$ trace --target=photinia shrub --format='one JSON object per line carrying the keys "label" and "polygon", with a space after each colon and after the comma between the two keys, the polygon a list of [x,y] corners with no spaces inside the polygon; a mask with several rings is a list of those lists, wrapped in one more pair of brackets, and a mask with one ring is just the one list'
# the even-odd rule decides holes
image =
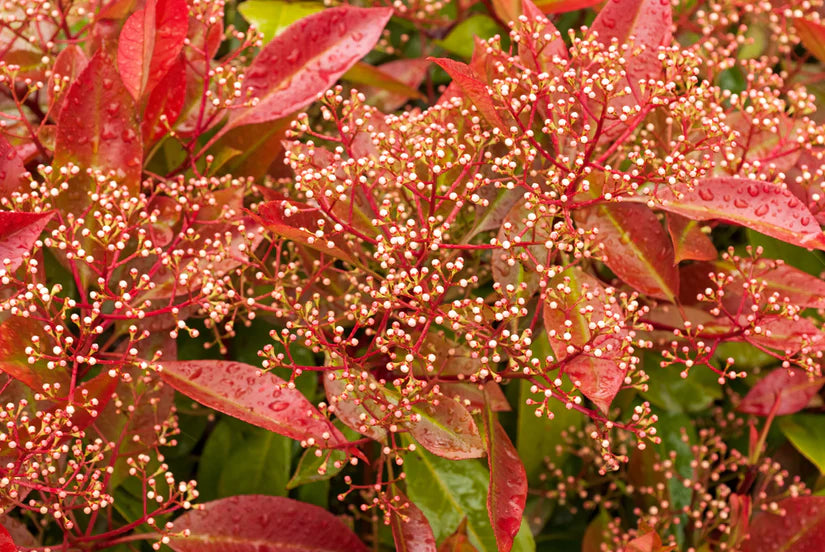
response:
{"label": "photinia shrub", "polygon": [[825,305],[825,121],[821,110],[825,31],[822,1],[518,0],[358,3],[270,0],[9,0],[0,8],[0,551],[381,551],[508,551],[559,550],[810,552],[825,549],[825,377],[822,373]]}

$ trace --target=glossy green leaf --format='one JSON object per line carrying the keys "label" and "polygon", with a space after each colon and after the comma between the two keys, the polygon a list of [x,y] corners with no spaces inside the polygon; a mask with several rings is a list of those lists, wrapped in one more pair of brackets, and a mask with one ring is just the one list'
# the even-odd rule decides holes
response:
{"label": "glossy green leaf", "polygon": [[763,247],[763,258],[774,259],[781,259],[787,264],[817,277],[821,272],[825,271],[825,254],[819,251],[809,251],[804,248],[767,236],[751,229],[747,229],[746,233],[749,244],[754,247]]}
{"label": "glossy green leaf", "polygon": [[476,14],[462,21],[453,27],[449,34],[443,40],[437,41],[437,44],[449,52],[467,60],[469,60],[472,56],[475,45],[474,38],[487,39],[497,34],[503,35],[506,31],[489,16],[481,14]]}
{"label": "glossy green leaf", "polygon": [[247,0],[238,5],[238,10],[247,22],[256,27],[263,35],[265,44],[269,42],[275,37],[296,21],[324,9],[323,3],[302,1],[293,2],[278,0]]}
{"label": "glossy green leaf", "polygon": [[645,370],[650,378],[647,391],[642,392],[642,396],[653,404],[673,413],[696,413],[702,411],[724,395],[717,381],[718,377],[712,370],[702,366],[689,370],[687,379],[681,377],[681,369],[677,366],[670,366],[663,368],[659,366],[660,356],[652,354],[645,354]]}
{"label": "glossy green leaf", "polygon": [[[322,450],[320,456],[316,454],[317,448],[310,448],[303,453],[296,469],[286,486],[287,489],[292,489],[310,483],[327,480],[338,474],[346,466],[346,452],[336,449]],[[323,467],[322,471],[318,471]]]}
{"label": "glossy green leaf", "polygon": [[249,428],[242,442],[229,451],[226,462],[219,478],[218,489],[219,496],[229,496],[241,494],[261,494],[277,496],[286,496],[286,486],[289,479],[291,464],[292,440],[288,438],[260,428]]}
{"label": "glossy green leaf", "polygon": [[778,419],[778,423],[781,430],[799,452],[819,468],[820,472],[825,473],[825,416],[818,414],[796,414]]}

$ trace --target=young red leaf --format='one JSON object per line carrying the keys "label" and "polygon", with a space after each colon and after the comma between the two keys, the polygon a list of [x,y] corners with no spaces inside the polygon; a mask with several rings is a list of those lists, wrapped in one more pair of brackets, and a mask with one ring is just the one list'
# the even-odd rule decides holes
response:
{"label": "young red leaf", "polygon": [[518,453],[507,434],[490,409],[486,409],[485,424],[490,482],[487,499],[487,510],[500,552],[510,552],[513,541],[521,526],[527,495],[528,486],[526,472]]}
{"label": "young red leaf", "polygon": [[246,72],[240,102],[247,103],[254,97],[255,104],[233,110],[223,132],[240,125],[264,122],[282,117],[305,107],[372,49],[393,11],[388,8],[359,8],[342,6],[324,10],[295,22],[275,38],[260,52]]}
{"label": "young red leaf", "polygon": [[300,441],[312,438],[319,444],[341,445],[347,442],[343,434],[310,403],[298,390],[288,388],[285,381],[271,373],[263,373],[256,367],[239,362],[202,360],[204,361],[181,361],[163,362],[160,374],[163,381],[185,395],[209,407],[252,424]]}
{"label": "young red leaf", "polygon": [[825,61],[825,25],[803,18],[794,18],[793,24],[797,32],[802,43],[808,51],[821,61]]}
{"label": "young red leaf", "polygon": [[60,383],[64,388],[70,383],[68,373],[62,370],[49,369],[45,361],[40,361],[30,365],[28,356],[25,352],[25,344],[30,343],[33,337],[37,338],[43,348],[47,351],[54,346],[54,340],[44,332],[42,323],[31,318],[19,316],[12,316],[0,322],[0,371],[9,375],[36,391],[41,391],[45,383],[51,384]]}
{"label": "young red leaf", "polygon": [[594,239],[604,246],[604,253],[608,256],[603,260],[617,276],[641,292],[647,295],[672,301],[678,296],[679,282],[679,274],[675,262],[673,246],[657,217],[647,206],[635,204],[609,203],[581,209],[576,214],[576,219],[580,226],[599,229]]}
{"label": "young red leaf", "polygon": [[39,213],[16,212],[10,211],[0,211],[0,272],[12,273],[21,265],[25,256],[30,253],[36,241],[53,215],[53,212]]}
{"label": "young red leaf", "polygon": [[20,188],[23,177],[26,171],[23,161],[18,154],[15,148],[0,133],[0,197],[6,196]]}
{"label": "young red leaf", "polygon": [[543,13],[562,13],[586,8],[594,6],[601,3],[603,0],[537,0],[536,5]]}
{"label": "young red leaf", "polygon": [[88,58],[81,48],[74,44],[70,44],[57,55],[48,84],[48,92],[50,100],[49,112],[59,114],[63,106],[66,94],[71,85],[78,77],[88,64]]}
{"label": "young red leaf", "polygon": [[[477,426],[472,416],[467,409],[455,400],[440,396],[437,401],[427,400],[412,406],[412,411],[420,416],[419,420],[409,425],[409,432],[425,449],[432,453],[445,458],[456,460],[481,457],[484,452],[482,440]],[[398,398],[390,394],[390,400],[398,403]]]}
{"label": "young red leaf", "polygon": [[[186,99],[187,79],[185,58],[180,54],[161,80],[149,95],[143,115],[142,130],[144,145],[148,147],[168,132],[167,128],[175,123],[181,113]],[[166,123],[161,120],[165,117]]]}
{"label": "young red leaf", "polygon": [[453,534],[446,538],[438,548],[438,552],[478,552],[478,549],[471,543],[467,534],[467,520],[465,517]]}
{"label": "young red leaf", "polygon": [[417,91],[426,76],[430,65],[425,59],[398,59],[376,66],[375,70],[385,75],[397,83],[402,84],[404,88],[397,87],[393,82],[382,80],[375,82],[368,82],[358,88],[370,99],[370,103],[385,112],[391,112],[401,107],[412,98],[423,98],[422,94]]}
{"label": "young red leaf", "polygon": [[[555,55],[565,60],[569,59],[567,47],[557,29],[544,15],[541,9],[529,0],[521,0],[523,14],[529,20],[526,24],[539,33],[537,37],[534,32],[524,33],[518,47],[519,57],[527,67],[538,72],[552,72],[553,65],[552,61]],[[548,34],[551,38],[547,40]]]}
{"label": "young red leaf", "polygon": [[447,58],[429,58],[444,69],[488,123],[509,134],[508,129],[496,110],[495,104],[484,83],[471,67],[463,63]]}
{"label": "young red leaf", "polygon": [[805,370],[779,368],[770,372],[753,387],[738,406],[737,410],[741,412],[763,416],[767,416],[772,410],[776,401],[780,402],[774,415],[781,415],[792,414],[806,407],[825,382],[825,378],[812,378]]}
{"label": "young red leaf", "polygon": [[111,59],[102,50],[92,58],[68,91],[58,121],[54,158],[54,165],[58,167],[73,163],[81,168],[80,176],[74,178],[68,193],[60,196],[61,204],[74,209],[88,201],[86,194],[90,187],[85,173],[85,169],[97,169],[107,173],[113,170],[116,180],[125,184],[133,195],[137,194],[140,184],[143,153],[139,126],[135,117],[135,106],[131,96],[123,84]]}
{"label": "young red leaf", "polygon": [[202,504],[201,508],[187,512],[175,521],[175,530],[180,531],[189,530],[189,537],[173,536],[168,544],[175,552],[284,552],[288,550],[299,550],[307,552],[368,552],[367,548],[349,528],[336,516],[320,507],[283,497],[258,495],[244,495],[220,499]]}
{"label": "young red leaf", "polygon": [[667,228],[673,243],[675,263],[687,260],[709,261],[718,258],[718,253],[709,236],[701,231],[700,223],[674,213],[670,213],[667,217]]}
{"label": "young red leaf", "polygon": [[786,242],[810,249],[825,249],[825,236],[812,214],[790,191],[776,184],[732,177],[716,177],[696,181],[691,188],[686,184],[680,184],[672,189],[662,190],[657,195],[663,210],[681,215],[693,220],[717,220],[741,225]]}
{"label": "young red leaf", "polygon": [[11,535],[7,529],[2,525],[0,525],[0,552],[16,552],[18,549],[13,540]]}
{"label": "young red leaf", "polygon": [[357,385],[352,389],[348,388],[349,380],[344,377],[341,369],[324,375],[323,382],[330,409],[340,421],[350,428],[376,441],[383,441],[386,437],[386,429],[374,422],[382,416],[379,405],[370,395],[370,389],[375,388],[379,385],[373,376],[366,371],[363,385]]}
{"label": "young red leaf", "polygon": [[756,514],[750,524],[749,538],[744,542],[743,552],[820,552],[825,541],[825,496],[803,496],[787,498],[778,503],[781,514],[763,512]]}
{"label": "young red leaf", "polygon": [[184,44],[188,29],[188,8],[186,0],[148,0],[144,8],[133,13],[125,23],[119,37],[117,59],[117,63],[124,85],[137,101],[151,91],[161,80],[175,61]]}
{"label": "young red leaf", "polygon": [[393,485],[392,494],[400,498],[400,504],[406,505],[400,510],[395,508],[391,511],[390,521],[396,552],[436,552],[436,542],[432,528],[422,511],[403,494],[397,487]]}
{"label": "young red leaf", "polygon": [[825,308],[825,281],[787,264],[780,260],[760,259],[754,263],[746,265],[744,270],[747,274],[742,274],[738,271],[734,274],[738,283],[744,284],[744,279],[756,279],[759,284],[765,284],[763,294],[767,295],[778,293],[780,302],[787,298],[791,304],[809,308]]}

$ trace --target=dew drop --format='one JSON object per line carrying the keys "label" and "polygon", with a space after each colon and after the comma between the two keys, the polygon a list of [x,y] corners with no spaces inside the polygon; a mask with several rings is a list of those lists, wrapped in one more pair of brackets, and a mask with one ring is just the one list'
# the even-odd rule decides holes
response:
{"label": "dew drop", "polygon": [[744,199],[740,198],[736,198],[733,203],[735,207],[740,208],[746,208],[748,204]]}
{"label": "dew drop", "polygon": [[714,200],[714,195],[711,190],[710,190],[706,188],[703,188],[698,191],[698,196],[699,194],[700,198],[706,201],[710,201]]}
{"label": "dew drop", "polygon": [[763,216],[767,214],[769,210],[769,206],[766,204],[761,204],[754,209],[754,214],[757,216]]}
{"label": "dew drop", "polygon": [[758,186],[754,184],[750,184],[747,188],[748,194],[753,197],[758,197],[760,193],[759,190]]}

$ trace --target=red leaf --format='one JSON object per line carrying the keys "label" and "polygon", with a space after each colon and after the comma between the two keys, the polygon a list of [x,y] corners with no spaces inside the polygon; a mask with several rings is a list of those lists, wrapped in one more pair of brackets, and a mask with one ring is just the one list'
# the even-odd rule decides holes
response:
{"label": "red leaf", "polygon": [[481,81],[479,76],[467,65],[448,58],[428,58],[445,70],[483,117],[490,124],[509,134],[509,130],[497,112],[494,101],[490,95],[485,84]]}
{"label": "red leaf", "polygon": [[763,416],[767,416],[773,408],[775,402],[779,400],[779,405],[775,415],[783,415],[795,413],[807,406],[825,382],[825,378],[811,378],[808,373],[800,369],[788,369],[780,368],[772,371],[760,380],[748,393],[736,409],[741,412]]}
{"label": "red leaf", "polygon": [[66,389],[69,383],[68,374],[65,370],[48,369],[45,361],[40,361],[29,365],[28,357],[25,353],[25,347],[30,345],[34,336],[38,338],[42,350],[49,351],[54,344],[53,340],[43,329],[43,323],[28,317],[12,316],[0,323],[0,371],[4,372],[36,391],[41,392],[44,383],[52,384],[58,382]]}
{"label": "red leaf", "polygon": [[[379,385],[375,379],[369,372],[365,372],[364,385],[355,385],[352,389],[348,389],[348,381],[340,370],[325,374],[322,379],[330,409],[342,423],[355,431],[377,441],[383,441],[386,436],[386,429],[376,423],[382,416],[379,406],[369,393]],[[363,420],[361,414],[366,416]]]}
{"label": "red leaf", "polygon": [[[530,31],[522,33],[518,47],[519,57],[527,67],[540,73],[544,71],[551,72],[553,65],[552,60],[555,55],[565,60],[569,59],[567,47],[557,29],[544,15],[539,7],[529,0],[522,0],[522,12],[528,19],[526,26],[530,27]],[[548,35],[552,37],[549,42],[544,37]],[[537,31],[538,37],[534,36]]]}
{"label": "red leaf", "polygon": [[[147,147],[155,142],[161,137],[167,134],[167,125],[172,126],[181,114],[186,98],[187,79],[185,58],[180,54],[166,74],[149,95],[143,117],[142,126],[142,134],[144,143]],[[167,123],[161,121],[161,116],[165,116]]]}
{"label": "red leaf", "polygon": [[436,552],[436,541],[431,526],[421,510],[404,495],[397,487],[393,486],[392,494],[399,497],[401,503],[407,505],[400,511],[394,508],[391,512],[391,517],[390,521],[396,552]]}
{"label": "red leaf", "polygon": [[825,25],[803,18],[794,18],[793,23],[802,43],[808,51],[821,61],[825,61]]}
{"label": "red leaf", "polygon": [[[69,90],[59,116],[55,147],[54,166],[64,166],[71,162],[84,169],[98,169],[104,172],[114,171],[115,178],[128,186],[132,195],[136,195],[139,189],[142,166],[142,148],[140,132],[135,116],[135,106],[131,96],[123,84],[112,62],[104,52],[98,52],[90,61]],[[88,185],[80,185],[86,178],[82,170],[81,175],[75,178],[68,193],[60,196],[64,205],[75,208],[87,202]]]}
{"label": "red leaf", "polygon": [[525,507],[528,487],[526,472],[517,451],[510,440],[506,432],[489,408],[486,412],[485,426],[487,437],[488,462],[490,474],[490,483],[487,499],[488,513],[498,546],[500,552],[510,552],[514,539],[520,528]]}
{"label": "red leaf", "polygon": [[667,217],[667,228],[673,243],[675,260],[677,264],[683,260],[690,260],[709,261],[718,258],[718,253],[709,236],[701,231],[700,223],[671,212]]}
{"label": "red leaf", "polygon": [[743,552],[821,552],[825,537],[825,496],[806,496],[783,499],[778,505],[785,515],[763,512],[756,515],[750,523],[750,534],[743,547]]}
{"label": "red leaf", "polygon": [[663,68],[662,63],[658,59],[658,47],[670,45],[672,38],[671,30],[672,18],[672,11],[670,3],[659,0],[611,0],[605,4],[590,27],[591,32],[597,32],[599,41],[606,45],[610,44],[612,39],[616,39],[620,45],[629,43],[633,37],[633,48],[645,47],[642,52],[629,58],[627,68],[628,81],[634,90],[638,90],[638,80],[656,78],[661,75]]}
{"label": "red leaf", "polygon": [[59,114],[63,106],[66,94],[69,89],[71,84],[76,80],[88,64],[88,59],[84,51],[74,44],[70,44],[57,55],[52,69],[52,73],[49,78],[48,87],[48,92],[50,100],[50,112]]}
{"label": "red leaf", "polygon": [[16,552],[17,548],[10,534],[6,528],[2,525],[0,525],[0,552]]}
{"label": "red leaf", "polygon": [[0,211],[0,272],[13,273],[22,263],[25,255],[31,252],[32,248],[52,216],[54,212],[38,213],[33,213],[6,211]]}
{"label": "red leaf", "polygon": [[384,112],[391,112],[403,106],[409,99],[422,97],[418,89],[426,76],[430,65],[425,59],[398,59],[376,66],[376,71],[387,75],[395,81],[404,85],[407,89],[391,86],[391,82],[380,81],[359,87],[362,92],[370,99],[371,104],[376,106]]}
{"label": "red leaf", "polygon": [[189,530],[189,537],[172,537],[168,545],[177,552],[285,552],[289,550],[300,550],[308,552],[368,552],[367,548],[339,518],[320,507],[283,497],[256,495],[244,495],[226,498],[202,504],[201,509],[189,511],[175,521],[175,530]]}
{"label": "red leaf", "polygon": [[[456,401],[443,396],[438,398],[437,404],[431,398],[412,406],[413,413],[420,415],[420,420],[413,422],[409,425],[409,432],[425,449],[432,453],[445,458],[457,460],[482,457],[484,450],[482,440],[477,426],[472,416],[467,409]],[[390,400],[397,402],[397,398],[390,396]]]}
{"label": "red leaf", "polygon": [[[336,258],[351,262],[355,262],[341,236],[332,231],[333,225],[319,209],[303,203],[285,200],[275,200],[262,204],[259,208],[257,217],[261,223],[277,235],[291,240]],[[318,238],[316,234],[323,226],[325,233],[324,238]]]}
{"label": "red leaf", "polygon": [[597,5],[603,1],[601,0],[537,0],[537,7],[544,13],[562,13],[586,8]]}
{"label": "red leaf", "polygon": [[15,148],[0,133],[0,197],[4,197],[19,189],[26,171],[23,161],[18,154]]}
{"label": "red leaf", "polygon": [[672,244],[655,214],[646,205],[610,203],[578,210],[576,219],[579,224],[587,228],[598,228],[598,233],[594,239],[603,245],[606,256],[604,262],[620,278],[642,293],[652,297],[667,299],[673,302],[678,295],[679,283],[679,274],[676,266]]}
{"label": "red leaf", "polygon": [[265,373],[250,365],[238,362],[205,360],[201,361],[181,361],[163,362],[160,374],[162,380],[185,395],[209,407],[252,424],[300,441],[312,438],[319,444],[327,442],[332,445],[346,444],[347,440],[298,390],[288,388],[285,381],[271,373]]}
{"label": "red leaf", "polygon": [[120,34],[118,45],[117,64],[125,86],[133,97],[138,100],[153,89],[161,80],[175,61],[184,44],[188,29],[188,8],[186,0],[148,0],[144,9],[136,11],[127,19]]}
{"label": "red leaf", "polygon": [[305,107],[372,49],[393,11],[388,8],[358,8],[343,6],[324,10],[297,21],[277,36],[260,52],[246,72],[240,101],[248,103],[250,95],[258,101],[255,105],[233,110],[223,132],[240,125],[264,122],[282,117]]}
{"label": "red leaf", "polygon": [[685,184],[678,185],[674,188],[660,191],[656,196],[661,202],[660,208],[666,211],[679,214],[693,220],[718,220],[747,227],[783,241],[811,249],[825,249],[825,238],[820,227],[811,213],[790,191],[776,184],[732,177],[719,177],[699,180],[690,188]]}

